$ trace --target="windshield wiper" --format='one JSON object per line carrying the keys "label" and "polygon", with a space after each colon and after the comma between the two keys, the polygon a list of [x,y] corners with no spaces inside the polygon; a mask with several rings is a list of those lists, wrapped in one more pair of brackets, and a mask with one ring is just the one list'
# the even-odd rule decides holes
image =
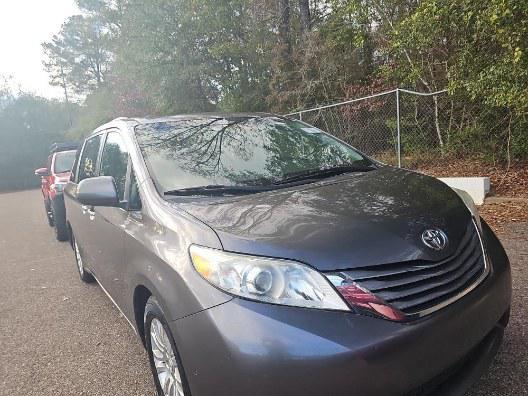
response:
{"label": "windshield wiper", "polygon": [[309,180],[314,179],[320,179],[328,177],[336,176],[341,174],[355,172],[367,172],[376,169],[374,166],[370,165],[369,166],[363,165],[339,165],[326,168],[314,169],[310,169],[297,172],[285,175],[287,176],[280,180],[275,182],[274,184],[282,184],[293,183],[299,181]]}
{"label": "windshield wiper", "polygon": [[287,174],[285,178],[278,180],[272,180],[264,178],[245,181],[251,184],[245,185],[210,185],[178,189],[165,191],[163,195],[182,196],[220,196],[249,194],[276,189],[278,186],[311,180],[320,179],[324,178],[352,172],[368,172],[377,168],[372,165],[367,166],[363,165],[340,165],[331,167],[318,169],[310,169]]}
{"label": "windshield wiper", "polygon": [[234,195],[249,194],[268,190],[269,189],[262,186],[239,186],[235,185],[231,186],[225,185],[208,185],[204,186],[193,187],[171,190],[164,192],[164,195],[183,196],[217,196]]}

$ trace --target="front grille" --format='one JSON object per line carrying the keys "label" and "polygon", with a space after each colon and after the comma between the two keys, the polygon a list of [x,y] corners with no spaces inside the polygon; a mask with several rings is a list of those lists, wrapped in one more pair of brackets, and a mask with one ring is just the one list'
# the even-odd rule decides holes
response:
{"label": "front grille", "polygon": [[452,302],[463,295],[469,289],[476,286],[485,276],[487,269],[480,239],[476,226],[472,220],[469,225],[467,230],[455,253],[446,259],[436,262],[425,261],[421,260],[362,267],[357,268],[343,272],[357,284],[407,315],[413,316],[415,315],[422,316]]}

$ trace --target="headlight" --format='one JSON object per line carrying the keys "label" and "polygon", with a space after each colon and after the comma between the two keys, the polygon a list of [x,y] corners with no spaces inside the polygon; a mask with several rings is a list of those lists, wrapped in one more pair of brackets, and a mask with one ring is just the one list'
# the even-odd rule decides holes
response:
{"label": "headlight", "polygon": [[266,258],[225,252],[219,250],[193,245],[190,248],[190,255],[195,268],[208,282],[221,289],[234,295],[262,302],[293,306],[349,311],[350,309],[324,276],[317,271],[303,264],[287,260]]}
{"label": "headlight", "polygon": [[480,217],[478,210],[472,198],[466,191],[454,188],[452,188],[459,196],[469,210],[475,221],[480,230],[482,230],[481,224]]}

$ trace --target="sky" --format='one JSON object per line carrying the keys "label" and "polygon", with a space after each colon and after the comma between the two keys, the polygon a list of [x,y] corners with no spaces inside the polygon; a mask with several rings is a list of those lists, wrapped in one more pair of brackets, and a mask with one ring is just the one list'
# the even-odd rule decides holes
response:
{"label": "sky", "polygon": [[74,0],[0,0],[0,76],[12,76],[12,87],[17,90],[19,86],[23,91],[30,92],[43,96],[58,98],[62,96],[62,92],[60,88],[49,86],[48,81],[48,76],[42,65],[43,55],[41,43],[48,40],[59,31],[62,24],[67,17],[78,13]]}

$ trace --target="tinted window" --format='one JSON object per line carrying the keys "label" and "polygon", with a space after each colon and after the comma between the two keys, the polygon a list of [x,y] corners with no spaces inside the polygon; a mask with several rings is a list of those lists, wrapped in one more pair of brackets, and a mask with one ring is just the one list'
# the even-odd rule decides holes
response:
{"label": "tinted window", "polygon": [[160,189],[164,191],[210,185],[255,185],[267,181],[277,181],[297,172],[343,165],[370,165],[370,161],[351,148],[318,129],[298,121],[284,119],[277,117],[206,117],[145,124],[136,127],[136,134],[139,144],[150,170]]}
{"label": "tinted window", "polygon": [[68,151],[66,152],[60,152],[55,154],[54,167],[54,173],[58,173],[67,172],[71,170],[74,162],[75,161],[76,151]]}
{"label": "tinted window", "polygon": [[113,176],[120,201],[124,199],[124,194],[125,190],[128,159],[128,153],[123,140],[119,133],[115,132],[108,133],[102,154],[100,171],[100,175],[109,176]]}
{"label": "tinted window", "polygon": [[79,165],[79,175],[78,180],[79,182],[84,179],[96,176],[96,166],[97,160],[100,144],[101,138],[101,134],[87,140],[84,147]]}

